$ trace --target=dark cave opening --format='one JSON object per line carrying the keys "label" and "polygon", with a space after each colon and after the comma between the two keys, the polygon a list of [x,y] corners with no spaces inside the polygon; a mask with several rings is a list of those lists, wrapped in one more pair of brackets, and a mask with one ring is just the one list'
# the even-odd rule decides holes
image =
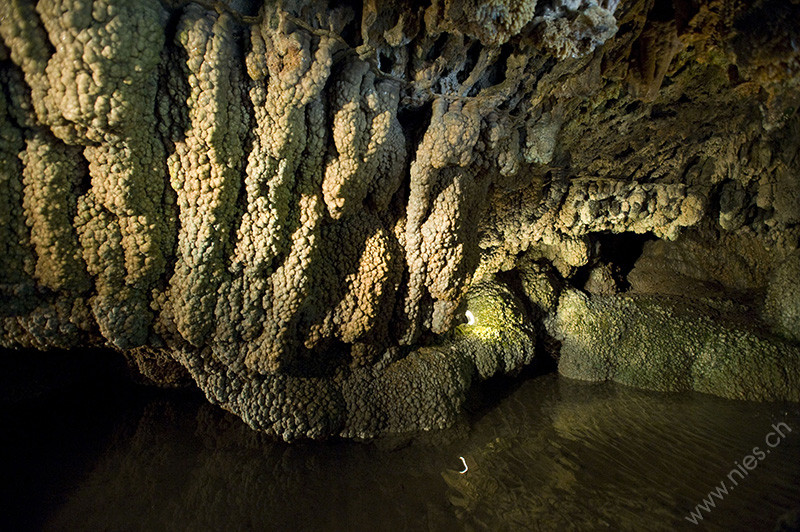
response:
{"label": "dark cave opening", "polygon": [[344,42],[348,44],[353,50],[362,44],[361,26],[363,6],[361,2],[353,0],[343,0],[343,1],[328,2],[328,9],[332,11],[335,9],[350,9],[353,13],[353,18],[349,23],[345,25],[340,35]]}
{"label": "dark cave opening", "polygon": [[646,242],[658,239],[651,233],[638,234],[630,232],[618,233],[603,232],[592,234],[591,238],[595,251],[595,258],[588,264],[578,269],[570,283],[579,288],[584,288],[588,280],[592,269],[600,265],[608,265],[612,267],[619,287],[623,292],[630,288],[630,284],[627,280],[628,275],[634,267],[637,260],[642,254]]}
{"label": "dark cave opening", "polygon": [[463,84],[469,76],[479,60],[483,47],[480,42],[476,40],[469,47],[466,52],[466,60],[457,74],[456,78],[459,84]]}
{"label": "dark cave opening", "polygon": [[416,106],[401,106],[398,110],[397,119],[401,125],[406,136],[407,143],[407,147],[414,148],[419,145],[427,129],[431,122],[432,114],[432,102],[427,102],[422,105]]}
{"label": "dark cave opening", "polygon": [[633,268],[637,259],[641,256],[645,243],[649,241],[658,239],[651,233],[640,234],[629,232],[623,233],[601,233],[597,235],[597,241],[599,245],[599,257],[602,262],[613,263],[619,267],[624,275],[627,275]]}
{"label": "dark cave opening", "polygon": [[425,61],[433,61],[441,55],[451,35],[444,33],[440,34],[431,47],[425,57]]}
{"label": "dark cave opening", "polygon": [[648,14],[648,19],[654,21],[665,22],[673,20],[675,17],[675,9],[673,4],[673,0],[656,0],[656,1]]}
{"label": "dark cave opening", "polygon": [[395,63],[394,59],[382,52],[378,55],[378,68],[383,72],[387,73],[391,73]]}

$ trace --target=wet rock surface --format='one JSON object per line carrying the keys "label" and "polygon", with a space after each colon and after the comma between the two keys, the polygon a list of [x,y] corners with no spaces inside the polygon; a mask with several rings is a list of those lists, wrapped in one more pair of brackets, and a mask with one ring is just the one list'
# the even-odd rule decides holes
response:
{"label": "wet rock surface", "polygon": [[[587,384],[550,375],[529,380],[491,400],[491,409],[472,410],[449,429],[408,436],[383,438],[366,444],[348,441],[298,442],[288,445],[253,431],[238,418],[208,404],[199,393],[138,389],[106,375],[106,381],[82,384],[1,410],[4,429],[0,439],[5,454],[3,496],[8,505],[0,524],[10,530],[138,529],[180,530],[246,528],[278,530],[341,529],[360,531],[495,529],[553,530],[594,528],[671,530],[695,528],[685,517],[757,446],[766,453],[766,434],[775,447],[744,477],[733,477],[739,484],[703,515],[700,527],[716,531],[771,530],[784,515],[790,517],[800,495],[798,454],[800,417],[795,404],[730,401],[705,394],[670,394],[646,392],[614,384]],[[781,422],[793,430],[780,438],[773,427]]]}

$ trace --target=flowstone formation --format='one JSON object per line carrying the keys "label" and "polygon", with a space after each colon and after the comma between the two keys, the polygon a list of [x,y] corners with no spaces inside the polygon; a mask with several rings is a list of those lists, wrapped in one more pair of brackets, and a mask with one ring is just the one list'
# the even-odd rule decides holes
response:
{"label": "flowstone formation", "polygon": [[[644,292],[657,301],[683,286],[703,286],[705,297],[740,306],[756,316],[751,345],[781,345],[765,356],[786,381],[772,381],[747,352],[725,351],[754,371],[730,390],[726,374],[708,391],[725,396],[797,399],[800,368],[796,273],[800,228],[800,51],[800,5],[793,1],[585,0],[452,0],[331,3],[317,1],[17,0],[0,3],[0,347],[44,349],[107,346],[120,351],[149,379],[166,386],[193,380],[211,401],[239,415],[253,427],[289,440],[301,437],[363,437],[444,427],[453,422],[473,381],[517,372],[539,355],[558,356],[558,338],[570,356],[595,361],[597,352],[568,321],[577,288],[608,299],[588,304],[586,312],[619,312],[618,292]],[[706,316],[715,306],[688,304],[693,311],[651,333],[675,336],[695,327],[709,334],[738,327]],[[610,378],[608,372],[569,373],[573,378]],[[651,348],[645,336],[635,349]],[[697,298],[694,288],[677,297]]]}

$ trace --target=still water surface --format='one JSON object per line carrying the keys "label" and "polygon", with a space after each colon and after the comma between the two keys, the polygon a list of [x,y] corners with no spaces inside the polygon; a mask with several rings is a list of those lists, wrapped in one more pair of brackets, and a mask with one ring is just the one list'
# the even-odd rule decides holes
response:
{"label": "still water surface", "polygon": [[[528,379],[488,409],[474,409],[468,419],[448,431],[370,443],[339,442],[286,444],[273,442],[249,430],[238,418],[212,407],[195,394],[150,391],[113,381],[97,388],[82,386],[4,407],[4,514],[1,529],[90,530],[638,530],[772,530],[781,516],[800,506],[800,411],[797,405],[735,402],[698,394],[656,394],[613,385],[588,385],[547,375]],[[706,495],[726,480],[731,470],[756,451],[770,450],[747,475],[732,475],[738,482],[696,526],[685,520]],[[764,438],[781,422],[792,428],[769,449]]]}

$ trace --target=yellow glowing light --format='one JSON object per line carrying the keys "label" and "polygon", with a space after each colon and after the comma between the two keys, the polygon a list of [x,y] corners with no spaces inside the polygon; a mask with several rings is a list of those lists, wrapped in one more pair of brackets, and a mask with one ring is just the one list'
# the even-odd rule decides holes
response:
{"label": "yellow glowing light", "polygon": [[470,310],[467,310],[465,314],[465,315],[467,319],[467,324],[470,325],[474,325],[475,321],[475,318],[473,314]]}

